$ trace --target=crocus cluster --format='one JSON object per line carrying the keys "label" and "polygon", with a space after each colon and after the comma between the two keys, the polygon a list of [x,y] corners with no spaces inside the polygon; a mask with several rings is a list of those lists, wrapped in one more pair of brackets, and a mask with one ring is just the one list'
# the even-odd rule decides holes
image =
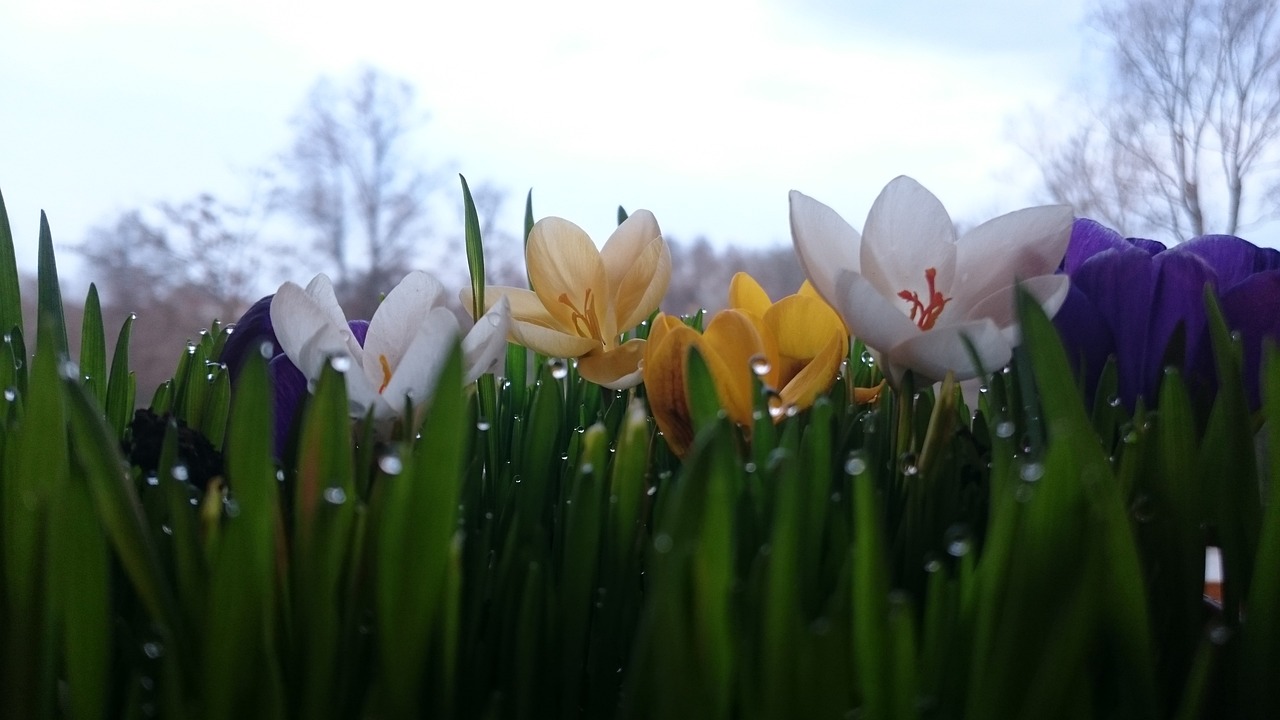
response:
{"label": "crocus cluster", "polygon": [[1259,373],[1263,340],[1280,338],[1280,251],[1258,247],[1238,237],[1223,235],[1202,236],[1169,248],[1158,242],[1144,239],[1128,239],[1090,219],[1076,219],[1062,270],[1071,280],[1071,289],[1055,322],[1088,392],[1092,394],[1107,358],[1114,356],[1118,378],[1118,398],[1132,409],[1140,397],[1148,407],[1155,402],[1164,368],[1172,364],[1181,370],[1193,392],[1207,396],[1216,390],[1216,376],[1210,344],[1204,296],[1206,285],[1218,301],[1229,329],[1240,334],[1244,352],[1245,389],[1254,408],[1259,403]]}
{"label": "crocus cluster", "polygon": [[[652,412],[672,451],[682,456],[692,444],[694,432],[689,410],[688,364],[690,348],[695,348],[705,361],[726,414],[749,435],[757,405],[753,375],[772,396],[766,405],[774,421],[808,407],[835,382],[842,361],[848,353],[849,336],[838,315],[805,283],[798,292],[773,303],[758,282],[745,273],[737,273],[731,282],[729,307],[713,316],[702,333],[675,317],[659,313],[651,328],[643,366],[643,376]],[[859,389],[856,399],[865,403],[875,396],[877,389]]]}
{"label": "crocus cluster", "polygon": [[861,235],[829,207],[796,191],[790,195],[792,237],[799,260],[813,286],[841,315],[849,329],[879,356],[887,376],[896,383],[908,369],[926,381],[939,381],[949,372],[962,381],[1007,365],[1019,337],[1014,310],[1014,287],[1020,282],[1052,316],[1068,294],[1068,278],[1054,274],[1066,252],[1073,216],[1068,206],[1045,206],[1016,211],[983,223],[958,239],[953,221],[937,198],[913,179],[899,176],[887,185],[872,205]]}
{"label": "crocus cluster", "polygon": [[234,376],[255,345],[270,351],[269,369],[276,392],[276,448],[282,450],[303,394],[318,381],[327,363],[344,373],[351,417],[383,424],[404,414],[406,403],[419,410],[429,401],[452,344],[461,337],[467,383],[495,369],[504,356],[511,315],[507,301],[501,300],[463,336],[455,314],[444,305],[445,289],[433,276],[421,271],[410,273],[388,293],[370,320],[347,321],[327,276],[318,274],[305,288],[286,281],[275,294],[258,301],[237,324],[222,356]]}

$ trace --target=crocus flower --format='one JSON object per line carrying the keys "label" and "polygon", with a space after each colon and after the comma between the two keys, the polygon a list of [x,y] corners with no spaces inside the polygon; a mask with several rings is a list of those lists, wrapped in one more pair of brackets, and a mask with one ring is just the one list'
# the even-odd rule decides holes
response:
{"label": "crocus flower", "polygon": [[[375,420],[399,416],[408,396],[417,407],[429,398],[451,342],[460,333],[455,316],[443,306],[444,289],[427,273],[411,272],[381,303],[372,321],[346,320],[327,277],[319,274],[305,289],[286,282],[276,294],[261,299],[237,322],[221,356],[230,369],[241,367],[248,352],[270,350],[269,370],[276,396],[276,450],[282,451],[300,399],[332,358],[344,358],[351,416],[363,418],[372,410]],[[500,301],[462,339],[467,383],[494,370],[504,356],[509,325],[509,306]]]}
{"label": "crocus flower", "polygon": [[1258,406],[1260,353],[1264,339],[1280,336],[1280,252],[1255,246],[1239,237],[1219,235],[1199,237],[1168,249],[1152,240],[1125,238],[1090,219],[1076,220],[1063,269],[1072,278],[1072,289],[1055,322],[1070,357],[1084,381],[1086,392],[1092,393],[1102,367],[1109,355],[1116,358],[1119,398],[1132,409],[1141,397],[1149,407],[1155,401],[1165,365],[1177,365],[1195,393],[1213,393],[1216,383],[1203,297],[1206,284],[1214,289],[1229,329],[1240,332],[1244,351],[1244,380],[1251,404]]}
{"label": "crocus flower", "polygon": [[790,192],[792,236],[801,265],[818,293],[839,312],[849,330],[878,355],[887,375],[896,382],[908,368],[927,380],[938,381],[951,370],[959,381],[1005,366],[1019,337],[1014,310],[1014,288],[1019,281],[1052,316],[1068,293],[1068,279],[1053,274],[1064,257],[1073,215],[1067,206],[1043,206],[1016,211],[983,223],[958,239],[951,219],[937,198],[911,178],[899,177],[890,182],[873,203],[861,235],[829,207],[798,192]]}
{"label": "crocus flower", "polygon": [[638,325],[656,310],[668,286],[671,273],[670,253],[652,213],[640,209],[619,225],[600,251],[585,232],[575,224],[557,217],[542,218],[531,230],[526,248],[526,262],[533,290],[492,285],[485,290],[486,308],[505,298],[511,306],[511,340],[545,355],[577,359],[577,369],[584,379],[616,390],[630,387],[640,382],[640,361],[644,354],[644,340],[634,339],[619,343],[621,333]]}
{"label": "crocus flower", "polygon": [[[804,410],[832,386],[848,348],[848,334],[838,315],[809,289],[773,302],[754,279],[742,272],[731,281],[730,308],[716,314],[701,334],[675,317],[659,314],[651,329],[642,370],[652,413],[673,452],[682,457],[694,439],[687,397],[686,364],[690,347],[696,347],[709,368],[719,399],[731,420],[750,431],[754,414],[753,374],[777,395],[770,414],[776,422],[792,410]],[[878,389],[857,389],[856,401],[865,403],[874,397]]]}

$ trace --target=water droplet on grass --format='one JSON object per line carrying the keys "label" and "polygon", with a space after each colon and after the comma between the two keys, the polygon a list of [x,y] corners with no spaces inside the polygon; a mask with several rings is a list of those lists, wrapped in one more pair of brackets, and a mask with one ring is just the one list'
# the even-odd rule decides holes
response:
{"label": "water droplet on grass", "polygon": [[562,358],[552,358],[547,361],[547,365],[553,378],[559,380],[567,377],[569,369],[568,362]]}
{"label": "water droplet on grass", "polygon": [[972,539],[968,527],[962,524],[957,524],[949,527],[944,535],[944,539],[946,552],[954,557],[962,557],[968,554],[972,549]]}
{"label": "water droplet on grass", "polygon": [[183,482],[189,481],[189,469],[183,464],[175,464],[171,470],[171,476],[176,480]]}
{"label": "water droplet on grass", "polygon": [[329,359],[330,366],[336,371],[340,373],[345,373],[352,368],[352,361],[350,357],[346,355],[335,355]]}
{"label": "water droplet on grass", "polygon": [[397,455],[391,454],[387,454],[379,457],[378,461],[378,465],[381,471],[388,475],[396,475],[403,471],[403,464],[401,460]]}
{"label": "water droplet on grass", "polygon": [[861,452],[850,452],[847,457],[844,466],[845,473],[852,476],[860,475],[866,472],[867,468],[867,464],[865,458]]}
{"label": "water droplet on grass", "polygon": [[772,366],[767,357],[761,354],[756,354],[751,357],[749,361],[752,372],[758,377],[762,377],[772,371]]}

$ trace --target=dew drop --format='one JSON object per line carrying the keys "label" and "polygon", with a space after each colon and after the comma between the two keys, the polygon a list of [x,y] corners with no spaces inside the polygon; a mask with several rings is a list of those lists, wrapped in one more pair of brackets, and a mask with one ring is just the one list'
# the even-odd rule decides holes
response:
{"label": "dew drop", "polygon": [[875,366],[875,359],[871,352],[865,349],[861,354],[860,359],[863,364],[867,366]]}
{"label": "dew drop", "polygon": [[567,361],[562,358],[552,358],[547,361],[547,365],[553,378],[558,380],[566,378],[568,374],[569,368]]}
{"label": "dew drop", "polygon": [[867,463],[862,453],[857,451],[849,453],[847,457],[844,466],[845,473],[852,476],[860,475],[866,472],[867,468]]}
{"label": "dew drop", "polygon": [[379,457],[378,461],[378,465],[381,471],[388,475],[396,475],[403,471],[403,464],[401,460],[397,455],[391,454],[386,454]]}
{"label": "dew drop", "polygon": [[324,492],[324,499],[331,504],[338,505],[345,503],[346,499],[346,494],[342,487],[328,487]]}
{"label": "dew drop", "polygon": [[584,463],[579,470],[582,475],[589,475],[594,473],[594,466],[590,463]]}
{"label": "dew drop", "polygon": [[940,571],[944,568],[942,561],[935,556],[931,555],[927,557],[923,567],[926,573],[935,573]]}
{"label": "dew drop", "polygon": [[968,527],[962,524],[955,524],[948,528],[944,536],[944,541],[946,544],[946,550],[948,554],[954,557],[962,557],[970,552],[972,548],[972,539],[970,535]]}
{"label": "dew drop", "polygon": [[80,371],[78,366],[74,361],[68,360],[64,360],[61,364],[59,368],[60,375],[65,379],[70,380],[79,380],[80,376]]}
{"label": "dew drop", "polygon": [[1210,642],[1219,646],[1225,645],[1230,639],[1232,635],[1231,629],[1225,625],[1220,623],[1215,623],[1210,629],[1208,635]]}
{"label": "dew drop", "polygon": [[917,462],[917,457],[914,453],[908,452],[902,455],[899,459],[899,468],[902,474],[906,476],[911,477],[918,475],[919,469]]}
{"label": "dew drop", "polygon": [[772,370],[772,366],[767,357],[761,354],[756,354],[751,357],[749,361],[752,372],[758,377],[762,377],[768,374]]}
{"label": "dew drop", "polygon": [[17,398],[17,389],[13,387],[9,387],[4,389],[3,395],[5,400],[9,402],[14,402]]}
{"label": "dew drop", "polygon": [[171,475],[176,481],[185,482],[189,480],[189,469],[183,464],[175,464],[171,470]]}
{"label": "dew drop", "polygon": [[669,534],[662,533],[655,536],[653,540],[653,545],[656,552],[663,554],[670,552],[674,544],[673,540]]}
{"label": "dew drop", "polygon": [[491,424],[485,419],[480,419],[476,425],[477,430],[481,432],[486,432],[491,428]]}
{"label": "dew drop", "polygon": [[162,644],[157,642],[147,642],[142,645],[142,651],[148,658],[153,660],[158,659],[163,656],[164,648]]}
{"label": "dew drop", "polygon": [[1020,469],[1019,476],[1024,482],[1033,483],[1039,480],[1043,477],[1045,471],[1044,466],[1039,463],[1032,462],[1024,464]]}
{"label": "dew drop", "polygon": [[330,366],[336,371],[340,373],[345,373],[352,368],[352,361],[350,357],[346,355],[335,355],[329,359]]}
{"label": "dew drop", "polygon": [[753,473],[757,471],[757,465],[753,462],[746,462],[743,467],[744,472],[749,473]]}
{"label": "dew drop", "polygon": [[224,510],[227,516],[231,518],[234,518],[239,516],[241,510],[238,502],[233,499],[226,499],[224,502]]}
{"label": "dew drop", "polygon": [[1108,405],[1113,408],[1117,408],[1121,406],[1122,402],[1121,398],[1117,395],[1111,395],[1107,400]]}
{"label": "dew drop", "polygon": [[258,349],[261,356],[266,359],[272,359],[275,353],[274,344],[268,341],[260,342]]}
{"label": "dew drop", "polygon": [[1015,430],[1015,426],[1013,422],[1005,420],[998,423],[995,427],[995,434],[1001,438],[1009,438],[1013,436]]}
{"label": "dew drop", "polygon": [[148,486],[159,486],[159,480],[157,475],[153,473],[148,473],[145,478],[145,481]]}
{"label": "dew drop", "polygon": [[650,486],[646,491],[646,496],[654,496],[657,491],[657,486]]}

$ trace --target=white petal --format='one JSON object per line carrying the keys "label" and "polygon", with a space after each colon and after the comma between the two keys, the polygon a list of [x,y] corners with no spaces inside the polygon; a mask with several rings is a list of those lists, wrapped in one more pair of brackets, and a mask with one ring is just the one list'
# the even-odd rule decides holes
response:
{"label": "white petal", "polygon": [[[410,398],[415,406],[424,402],[433,394],[439,374],[458,335],[457,319],[448,308],[438,307],[431,310],[416,329],[399,363],[392,366],[392,374],[384,390],[379,394],[400,415],[406,395]],[[374,357],[366,355],[366,362],[376,361]]]}
{"label": "white petal", "polygon": [[955,301],[960,311],[967,311],[968,307],[1016,281],[1053,273],[1062,261],[1071,233],[1074,214],[1069,206],[1057,205],[1023,209],[992,219],[973,229],[958,241],[956,275],[953,287],[957,297]]}
{"label": "white petal", "polygon": [[462,340],[465,368],[464,384],[470,384],[484,374],[496,371],[504,360],[507,346],[507,336],[511,328],[510,305],[507,297],[503,296],[493,307],[480,318]]}
{"label": "white petal", "polygon": [[432,310],[441,306],[444,296],[443,286],[431,276],[422,272],[412,272],[390,291],[379,305],[370,321],[364,348],[365,355],[370,359],[366,361],[365,374],[376,387],[380,387],[384,379],[379,358],[384,356],[392,369],[398,366],[410,343],[414,340],[416,332]]}
{"label": "white petal", "polygon": [[[1011,357],[1011,347],[996,324],[988,318],[964,323],[942,326],[923,332],[884,353],[888,362],[910,369],[928,381],[941,380],[950,369],[958,381],[976,377],[982,372],[994,372],[1008,363]],[[981,367],[975,365],[965,338],[971,342]]]}
{"label": "white petal", "polygon": [[874,202],[864,227],[860,255],[860,272],[886,297],[896,298],[900,290],[915,291],[927,305],[926,268],[936,269],[936,290],[950,296],[956,260],[955,231],[952,221],[940,201],[931,193],[911,178],[900,176],[889,183]]}
{"label": "white petal", "polygon": [[834,304],[837,295],[836,276],[839,271],[860,272],[861,235],[830,207],[793,189],[789,195],[790,223],[793,242],[800,265],[813,286],[829,304]]}
{"label": "white petal", "polygon": [[337,354],[349,354],[348,340],[351,336],[344,317],[340,323],[335,323],[327,309],[295,283],[286,282],[277,291],[272,301],[270,311],[272,326],[283,351],[305,376],[312,380],[317,379],[326,357]]}
{"label": "white petal", "polygon": [[863,275],[843,270],[836,277],[837,302],[835,306],[852,334],[871,347],[883,351],[898,345],[921,332],[915,324],[884,296]]}
{"label": "white petal", "polygon": [[[999,289],[974,304],[966,314],[965,320],[975,320],[981,318],[989,318],[1002,328],[1016,324],[1015,286],[1011,285]],[[1067,275],[1043,275],[1023,280],[1021,284],[1037,301],[1049,316],[1053,317],[1064,301],[1070,289],[1070,281]]]}
{"label": "white petal", "polygon": [[331,282],[327,275],[321,273],[314,277],[307,286],[305,292],[334,324],[345,327],[347,320],[338,302]]}

